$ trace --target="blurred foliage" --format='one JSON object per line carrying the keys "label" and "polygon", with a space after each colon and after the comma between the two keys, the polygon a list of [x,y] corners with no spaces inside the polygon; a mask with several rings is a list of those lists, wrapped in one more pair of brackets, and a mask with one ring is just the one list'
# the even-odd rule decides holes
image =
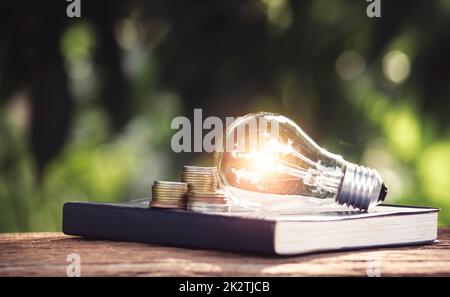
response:
{"label": "blurred foliage", "polygon": [[318,143],[350,160],[378,169],[389,187],[389,203],[441,207],[440,225],[450,225],[450,14],[450,1],[382,1],[382,18],[372,19],[366,17],[366,1],[225,0],[215,1],[115,1],[82,1],[82,19],[70,19],[65,16],[66,1],[32,3],[21,1],[2,3],[0,35],[0,232],[60,230],[62,204],[67,201],[122,201],[147,196],[153,179],[178,178],[180,166],[186,163],[210,164],[211,156],[197,153],[175,154],[170,150],[171,120],[178,115],[192,116],[194,108],[203,108],[203,115],[233,116],[263,110],[285,114],[301,125]]}

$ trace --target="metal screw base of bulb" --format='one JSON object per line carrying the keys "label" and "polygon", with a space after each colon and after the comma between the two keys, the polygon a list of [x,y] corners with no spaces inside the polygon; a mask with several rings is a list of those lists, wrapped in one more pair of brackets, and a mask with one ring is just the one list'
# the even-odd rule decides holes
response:
{"label": "metal screw base of bulb", "polygon": [[374,169],[369,168],[350,163],[348,163],[344,175],[339,193],[336,197],[336,201],[338,204],[345,205],[362,210],[367,210],[376,205],[380,202],[383,201],[387,193],[387,189],[382,180],[378,172]]}

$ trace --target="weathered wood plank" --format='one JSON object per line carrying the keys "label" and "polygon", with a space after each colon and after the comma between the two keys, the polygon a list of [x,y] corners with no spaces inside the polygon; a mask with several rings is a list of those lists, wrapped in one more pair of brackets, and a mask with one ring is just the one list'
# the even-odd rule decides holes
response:
{"label": "weathered wood plank", "polygon": [[352,251],[343,253],[326,253],[294,257],[274,257],[240,254],[215,251],[186,249],[135,243],[88,240],[64,235],[60,233],[38,233],[0,234],[0,276],[66,276],[67,254],[76,253],[81,256],[81,276],[88,276],[323,276],[327,275],[334,276],[348,275],[353,276],[362,276],[379,273],[383,276],[410,275],[450,275],[450,229],[439,229],[439,241],[432,245]]}

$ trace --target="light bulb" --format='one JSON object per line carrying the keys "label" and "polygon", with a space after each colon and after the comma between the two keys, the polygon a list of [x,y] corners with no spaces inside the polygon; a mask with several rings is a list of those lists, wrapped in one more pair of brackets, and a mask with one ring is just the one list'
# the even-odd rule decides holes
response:
{"label": "light bulb", "polygon": [[236,120],[226,129],[225,134],[217,144],[215,159],[215,165],[218,170],[219,184],[232,200],[236,204],[249,208],[267,210],[285,210],[306,205],[323,205],[338,204],[361,210],[367,210],[385,200],[387,189],[380,176],[376,170],[351,163],[344,160],[341,156],[331,153],[320,147],[293,121],[279,114],[261,112],[247,115]]}

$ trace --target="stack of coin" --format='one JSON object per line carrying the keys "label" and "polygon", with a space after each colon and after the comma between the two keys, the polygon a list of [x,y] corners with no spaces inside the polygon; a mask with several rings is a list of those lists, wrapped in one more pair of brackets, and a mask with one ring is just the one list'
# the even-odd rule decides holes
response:
{"label": "stack of coin", "polygon": [[186,205],[186,195],[188,191],[188,184],[183,182],[159,181],[155,181],[152,187],[152,199],[150,203],[150,207],[165,208],[171,208],[184,209]]}
{"label": "stack of coin", "polygon": [[187,209],[189,210],[205,212],[228,212],[230,208],[228,199],[224,193],[220,191],[210,192],[197,192],[189,191],[188,196]]}
{"label": "stack of coin", "polygon": [[214,192],[217,190],[217,186],[216,167],[184,166],[182,174],[182,181],[189,184],[189,191],[198,192]]}
{"label": "stack of coin", "polygon": [[210,212],[229,212],[229,200],[223,192],[217,190],[217,184],[216,167],[183,166],[182,181],[188,183],[189,187],[187,209],[195,211]]}

